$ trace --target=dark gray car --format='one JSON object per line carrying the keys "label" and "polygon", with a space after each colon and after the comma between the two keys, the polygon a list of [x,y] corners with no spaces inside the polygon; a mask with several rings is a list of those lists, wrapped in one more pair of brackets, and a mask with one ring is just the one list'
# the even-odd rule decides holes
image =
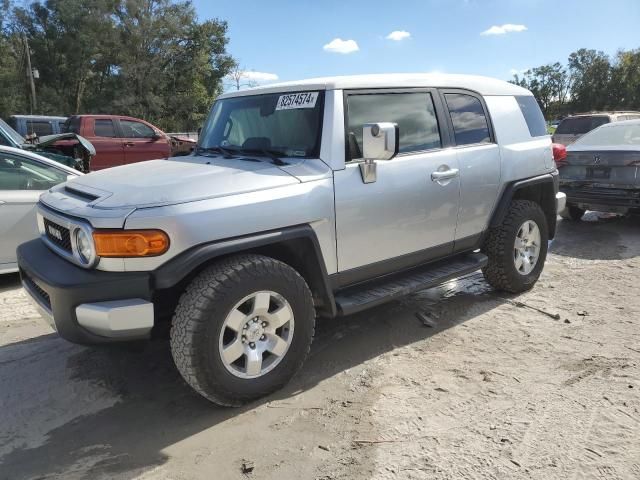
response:
{"label": "dark gray car", "polygon": [[565,218],[579,220],[587,209],[625,214],[640,212],[640,119],[606,124],[583,136],[567,148],[567,159],[559,169],[560,175],[560,190],[567,195],[567,208],[563,214]]}

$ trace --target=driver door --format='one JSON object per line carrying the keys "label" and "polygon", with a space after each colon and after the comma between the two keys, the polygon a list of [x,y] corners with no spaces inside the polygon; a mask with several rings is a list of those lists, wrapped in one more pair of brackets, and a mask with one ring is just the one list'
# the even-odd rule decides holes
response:
{"label": "driver door", "polygon": [[[390,91],[366,91],[346,92],[346,127],[347,161],[345,169],[334,173],[338,256],[339,272],[364,270],[367,266],[370,274],[382,274],[450,254],[453,250],[460,196],[457,155],[453,149],[444,149],[445,142],[439,125],[445,125],[441,109],[435,110],[439,97],[430,89],[406,89]],[[373,122],[393,122],[399,125],[399,154],[391,161],[377,161],[377,180],[373,183],[363,184],[359,168],[362,146],[362,124]],[[433,172],[449,172],[448,178],[432,176]],[[357,273],[351,280],[358,282]]]}

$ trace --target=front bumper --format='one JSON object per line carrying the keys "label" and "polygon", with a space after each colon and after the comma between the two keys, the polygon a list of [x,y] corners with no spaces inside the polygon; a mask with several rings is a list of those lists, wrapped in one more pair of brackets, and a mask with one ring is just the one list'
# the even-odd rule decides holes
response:
{"label": "front bumper", "polygon": [[46,321],[65,339],[75,343],[90,344],[147,338],[154,324],[154,312],[150,274],[145,272],[107,272],[83,269],[72,264],[51,251],[40,239],[35,239],[20,246],[17,251],[18,264],[23,286]]}

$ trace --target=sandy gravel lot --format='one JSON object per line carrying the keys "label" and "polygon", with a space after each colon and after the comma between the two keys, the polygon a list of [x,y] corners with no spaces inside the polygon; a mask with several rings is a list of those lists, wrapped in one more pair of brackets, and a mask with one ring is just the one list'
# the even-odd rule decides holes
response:
{"label": "sandy gravel lot", "polygon": [[[310,358],[298,376],[284,391],[239,410],[219,409],[207,403],[185,385],[173,367],[166,343],[155,342],[144,347],[85,348],[61,341],[37,319],[14,275],[0,278],[0,479],[285,479],[640,479],[640,220],[590,215],[585,223],[562,222],[542,278],[534,290],[514,298],[493,292],[478,274],[353,317],[320,323]],[[536,309],[561,316],[558,321]],[[426,327],[416,314],[428,318]]]}

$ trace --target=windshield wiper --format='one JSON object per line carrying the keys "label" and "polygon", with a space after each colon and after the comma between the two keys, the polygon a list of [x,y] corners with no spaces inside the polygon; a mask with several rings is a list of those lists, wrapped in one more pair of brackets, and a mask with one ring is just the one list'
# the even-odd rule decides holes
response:
{"label": "windshield wiper", "polygon": [[283,161],[280,157],[285,155],[284,153],[276,150],[261,148],[257,148],[253,149],[240,149],[234,150],[239,153],[252,154],[260,154],[267,157],[271,159],[274,165],[281,166],[289,165],[288,163]]}
{"label": "windshield wiper", "polygon": [[224,147],[217,145],[219,146],[207,147],[198,147],[196,151],[197,153],[202,152],[216,153],[220,153],[224,156],[222,157],[227,159],[234,158],[232,149],[228,149]]}

